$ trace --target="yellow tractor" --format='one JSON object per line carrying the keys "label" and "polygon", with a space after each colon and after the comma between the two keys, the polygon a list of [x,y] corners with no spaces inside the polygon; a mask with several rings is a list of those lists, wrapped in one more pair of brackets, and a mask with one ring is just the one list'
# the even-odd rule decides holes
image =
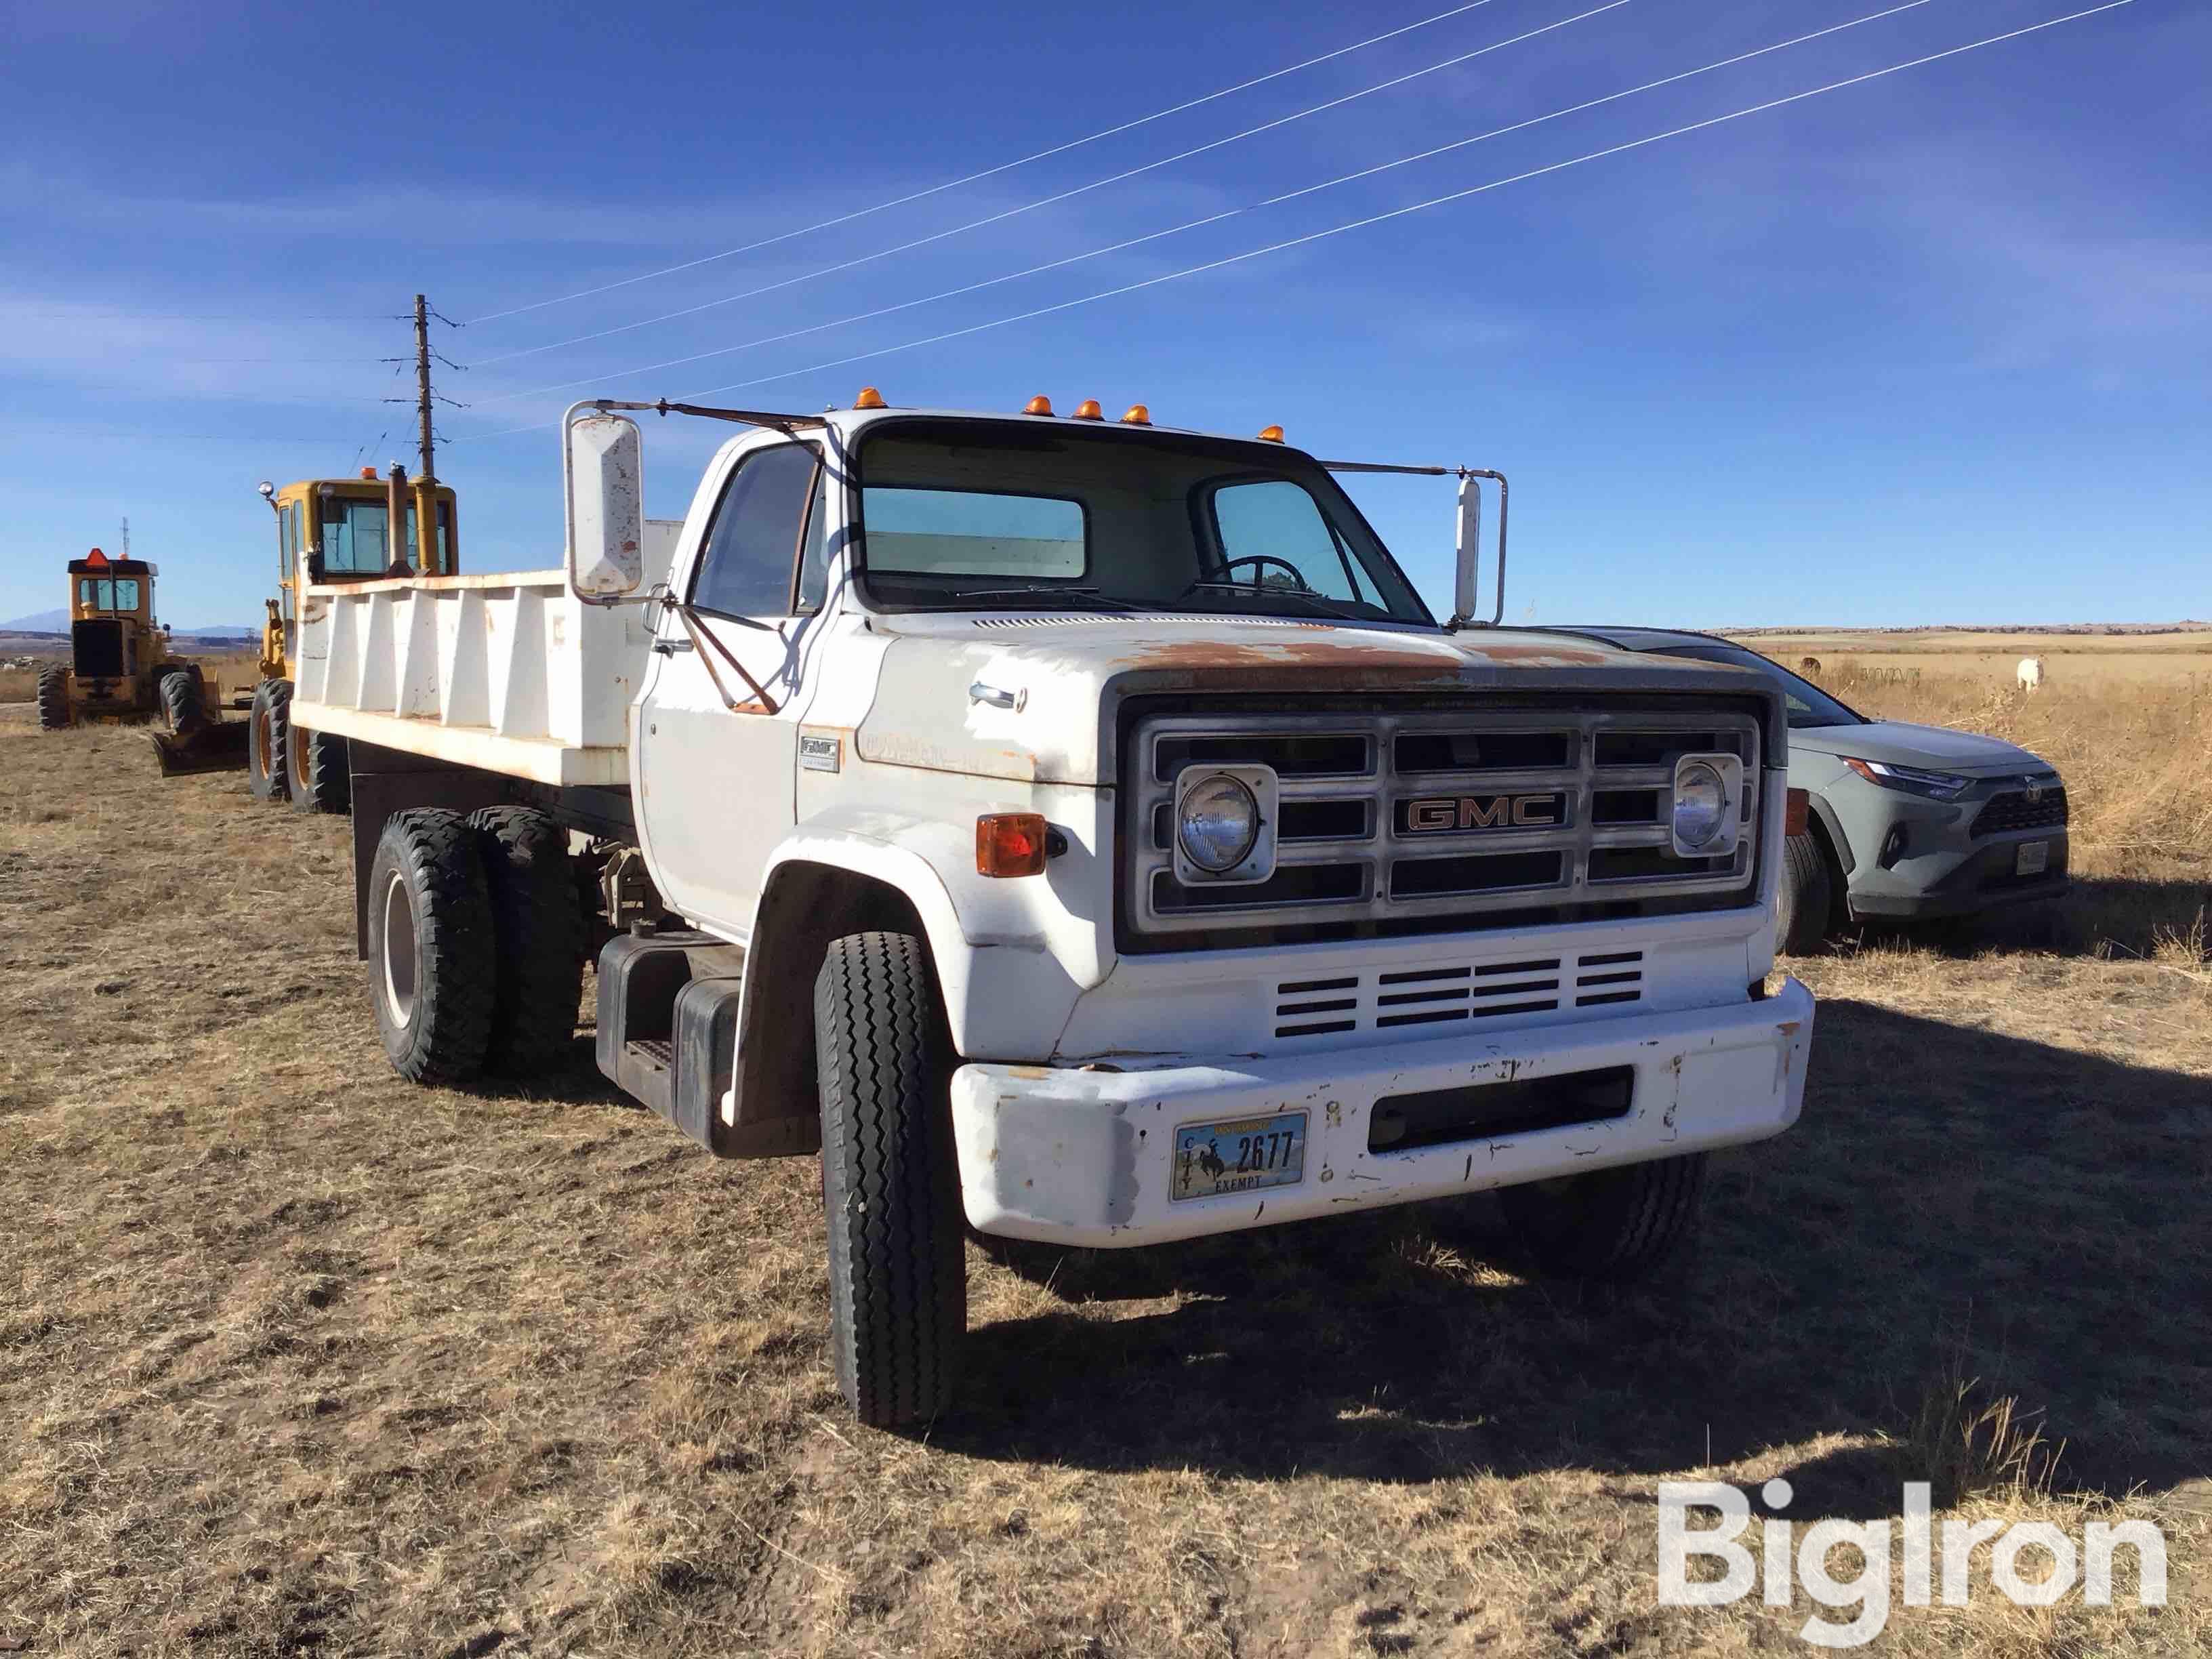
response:
{"label": "yellow tractor", "polygon": [[[357,477],[301,481],[278,487],[264,481],[258,489],[276,517],[278,593],[267,601],[258,683],[252,699],[246,751],[249,787],[256,796],[270,801],[289,800],[297,811],[343,812],[349,809],[350,782],[345,739],[291,726],[289,714],[295,676],[299,614],[312,586],[375,580],[391,576],[450,575],[459,572],[456,492],[429,479],[411,482],[396,463],[386,478],[365,467]],[[417,527],[426,516],[435,525],[425,559]]]}
{"label": "yellow tractor", "polygon": [[136,723],[159,718],[180,737],[198,730],[209,722],[199,667],[170,655],[168,631],[155,621],[153,591],[156,566],[129,556],[111,558],[96,546],[85,557],[69,561],[70,661],[46,667],[37,685],[39,725],[49,732],[82,723]]}

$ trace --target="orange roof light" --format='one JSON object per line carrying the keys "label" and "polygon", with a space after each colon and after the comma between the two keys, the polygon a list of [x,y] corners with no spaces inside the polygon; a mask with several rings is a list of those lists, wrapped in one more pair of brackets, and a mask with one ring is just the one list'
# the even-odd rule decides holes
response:
{"label": "orange roof light", "polygon": [[855,398],[853,407],[856,410],[879,410],[887,407],[878,390],[872,386],[864,386]]}
{"label": "orange roof light", "polygon": [[994,878],[1019,878],[1043,873],[1048,853],[1048,827],[1043,815],[1033,813],[1006,813],[979,816],[976,821],[976,868],[979,874]]}
{"label": "orange roof light", "polygon": [[376,470],[374,466],[364,466],[360,469],[359,474],[361,478],[365,481],[374,481],[378,477]]}
{"label": "orange roof light", "polygon": [[1257,435],[1259,440],[1279,444],[1285,441],[1284,428],[1279,425],[1270,425],[1261,429]]}
{"label": "orange roof light", "polygon": [[1103,420],[1103,411],[1099,403],[1096,398],[1082,400],[1074,412],[1073,418],[1080,420],[1098,421]]}
{"label": "orange roof light", "polygon": [[1147,407],[1141,403],[1132,405],[1121,419],[1121,423],[1148,427],[1152,423]]}
{"label": "orange roof light", "polygon": [[90,550],[85,562],[89,567],[105,567],[108,562],[106,556],[100,547],[95,546]]}
{"label": "orange roof light", "polygon": [[1029,416],[1049,416],[1054,414],[1048,397],[1040,394],[1032,398],[1024,406],[1024,412]]}

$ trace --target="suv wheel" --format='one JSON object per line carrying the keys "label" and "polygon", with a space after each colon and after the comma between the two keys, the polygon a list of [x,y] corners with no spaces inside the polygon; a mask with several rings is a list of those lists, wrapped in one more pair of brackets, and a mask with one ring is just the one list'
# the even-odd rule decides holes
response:
{"label": "suv wheel", "polygon": [[1776,947],[1783,954],[1804,957],[1818,951],[1829,933],[1835,897],[1834,875],[1826,853],[1814,835],[1809,833],[1786,837],[1778,886]]}

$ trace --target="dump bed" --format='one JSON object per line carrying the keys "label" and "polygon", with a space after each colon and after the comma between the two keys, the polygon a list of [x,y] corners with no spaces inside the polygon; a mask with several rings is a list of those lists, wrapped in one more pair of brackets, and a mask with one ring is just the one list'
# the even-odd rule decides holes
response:
{"label": "dump bed", "polygon": [[[626,714],[645,672],[651,638],[645,605],[586,605],[571,594],[562,569],[310,586],[302,605],[292,720],[306,729],[552,785],[605,786],[628,782]],[[644,560],[651,580],[665,578],[681,522],[647,520]]]}

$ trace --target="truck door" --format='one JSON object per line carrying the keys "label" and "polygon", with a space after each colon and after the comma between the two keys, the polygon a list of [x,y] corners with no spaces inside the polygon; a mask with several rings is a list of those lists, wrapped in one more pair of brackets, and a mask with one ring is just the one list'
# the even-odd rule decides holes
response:
{"label": "truck door", "polygon": [[673,575],[690,614],[664,606],[656,629],[650,675],[631,716],[637,798],[634,804],[641,843],[665,900],[683,915],[737,939],[749,934],[767,857],[795,822],[796,728],[803,709],[804,658],[813,641],[812,616],[802,612],[798,576],[810,546],[823,538],[825,495],[818,449],[807,442],[778,441],[744,452],[725,483],[695,558]]}

